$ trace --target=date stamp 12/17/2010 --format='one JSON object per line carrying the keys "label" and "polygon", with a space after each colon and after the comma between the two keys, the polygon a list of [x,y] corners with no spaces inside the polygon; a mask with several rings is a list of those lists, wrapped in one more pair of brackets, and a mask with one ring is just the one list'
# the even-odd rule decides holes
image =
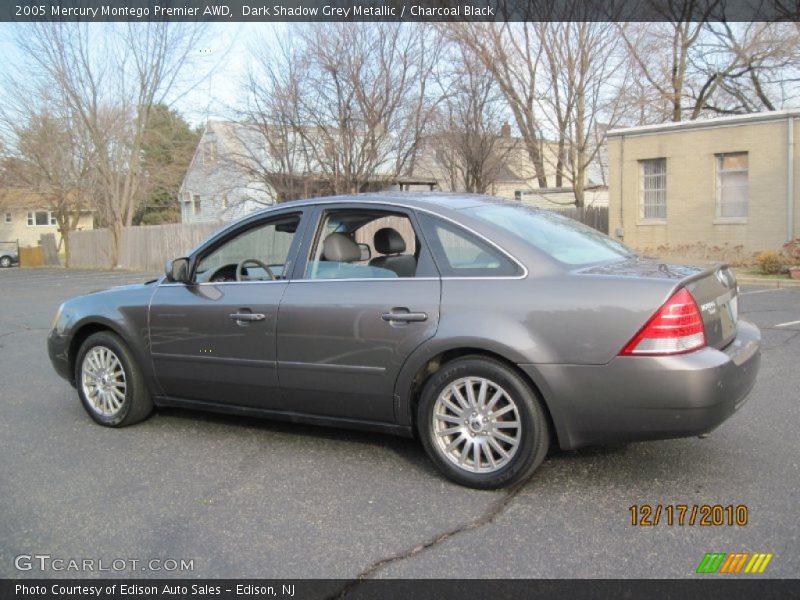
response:
{"label": "date stamp 12/17/2010", "polygon": [[747,505],[741,504],[736,505],[708,504],[635,504],[629,507],[630,523],[633,526],[647,527],[660,525],[675,526],[698,526],[705,527],[728,526],[746,526],[749,518],[749,510]]}

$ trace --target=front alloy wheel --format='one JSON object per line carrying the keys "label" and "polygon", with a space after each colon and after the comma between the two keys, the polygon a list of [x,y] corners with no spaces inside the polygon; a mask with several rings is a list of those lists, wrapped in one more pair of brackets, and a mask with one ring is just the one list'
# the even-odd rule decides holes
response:
{"label": "front alloy wheel", "polygon": [[81,384],[83,393],[87,399],[90,408],[103,417],[115,417],[123,407],[126,397],[126,374],[118,357],[111,349],[104,346],[99,345],[91,348],[84,356],[81,369]]}
{"label": "front alloy wheel", "polygon": [[467,356],[443,365],[424,385],[417,411],[417,422],[421,440],[429,456],[445,476],[460,484],[481,489],[495,489],[515,484],[530,476],[544,459],[550,443],[548,422],[541,401],[528,383],[512,368],[494,359],[480,356]]}
{"label": "front alloy wheel", "polygon": [[79,396],[88,414],[99,424],[112,427],[118,427],[130,425],[147,418],[153,410],[153,403],[140,370],[131,352],[121,338],[109,331],[101,331],[91,335],[82,343],[75,362],[75,380]]}

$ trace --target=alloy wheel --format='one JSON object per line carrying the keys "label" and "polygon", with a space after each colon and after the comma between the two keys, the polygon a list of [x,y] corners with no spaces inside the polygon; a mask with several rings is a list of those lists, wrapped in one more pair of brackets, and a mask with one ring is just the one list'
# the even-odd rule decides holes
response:
{"label": "alloy wheel", "polygon": [[459,468],[472,473],[490,473],[500,470],[510,462],[520,446],[522,438],[522,429],[519,409],[511,396],[498,384],[484,377],[464,377],[451,382],[437,397],[432,415],[431,435],[439,452]]}
{"label": "alloy wheel", "polygon": [[123,407],[125,401],[127,384],[125,371],[119,358],[110,348],[103,346],[94,346],[84,356],[81,369],[81,384],[83,393],[93,411],[104,417],[112,417],[117,415]]}

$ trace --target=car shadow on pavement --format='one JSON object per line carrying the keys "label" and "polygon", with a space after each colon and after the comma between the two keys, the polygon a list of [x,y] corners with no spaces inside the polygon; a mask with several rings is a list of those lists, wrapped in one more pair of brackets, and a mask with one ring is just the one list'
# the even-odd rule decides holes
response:
{"label": "car shadow on pavement", "polygon": [[442,477],[429,460],[418,440],[387,434],[361,431],[342,428],[296,423],[234,415],[200,411],[171,407],[158,407],[156,414],[161,417],[189,422],[228,426],[292,436],[312,439],[355,444],[388,450],[405,462],[429,476]]}

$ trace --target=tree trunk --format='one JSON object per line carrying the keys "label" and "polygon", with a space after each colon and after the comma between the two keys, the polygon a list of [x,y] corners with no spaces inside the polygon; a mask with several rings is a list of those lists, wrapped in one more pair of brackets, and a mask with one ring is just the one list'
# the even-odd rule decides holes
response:
{"label": "tree trunk", "polygon": [[61,239],[63,243],[65,254],[65,268],[70,268],[70,250],[69,231],[65,231],[67,232],[62,232]]}
{"label": "tree trunk", "polygon": [[115,219],[110,228],[112,235],[111,262],[111,269],[115,268],[119,266],[120,250],[124,227],[119,219]]}

